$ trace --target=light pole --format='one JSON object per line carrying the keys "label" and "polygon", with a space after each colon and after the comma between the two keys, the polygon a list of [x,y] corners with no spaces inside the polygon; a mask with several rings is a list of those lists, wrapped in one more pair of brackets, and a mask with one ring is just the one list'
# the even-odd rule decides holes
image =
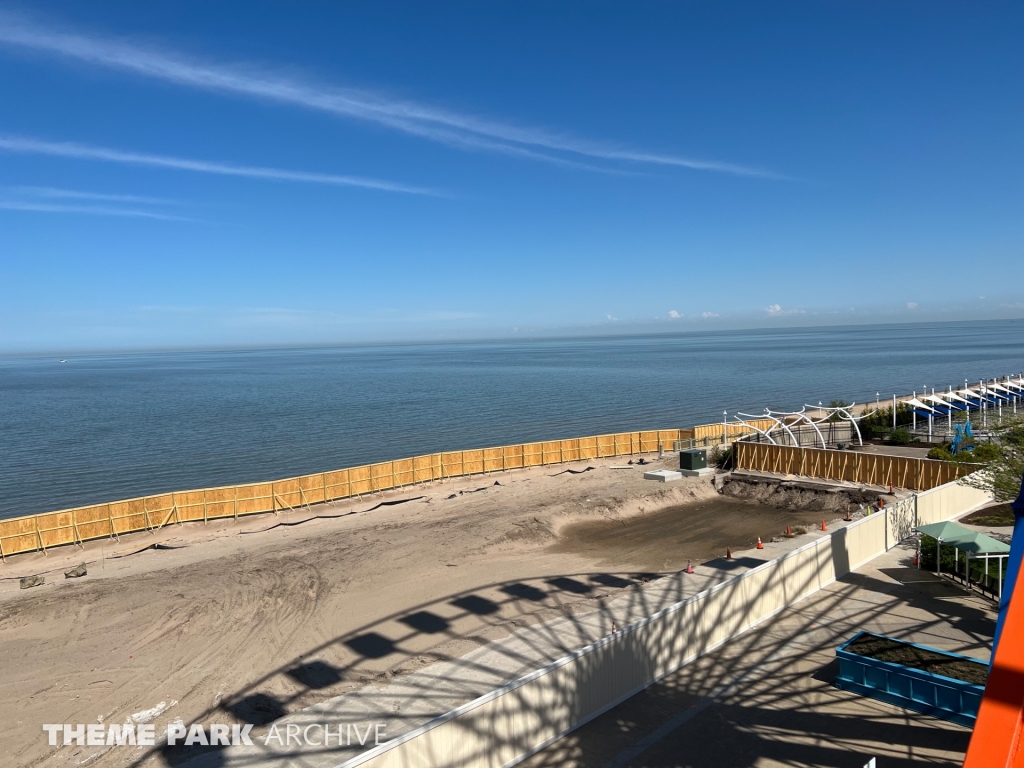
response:
{"label": "light pole", "polygon": [[952,403],[953,401],[951,396],[952,394],[952,388],[950,385],[949,390],[949,406],[947,407],[948,423],[948,430],[947,437],[952,438],[953,431],[952,428]]}
{"label": "light pole", "polygon": [[987,398],[985,397],[984,382],[979,379],[979,394],[981,398],[982,420],[982,424],[983,428],[987,428]]}
{"label": "light pole", "polygon": [[727,437],[727,410],[723,410],[723,438],[722,443],[724,444],[728,442]]}

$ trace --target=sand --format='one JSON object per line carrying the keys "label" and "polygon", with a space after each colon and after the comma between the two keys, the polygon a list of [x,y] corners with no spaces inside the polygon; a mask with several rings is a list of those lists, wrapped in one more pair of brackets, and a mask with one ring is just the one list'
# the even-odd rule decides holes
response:
{"label": "sand", "polygon": [[[815,523],[819,514],[767,508],[719,497],[708,480],[694,478],[666,484],[643,480],[641,469],[611,469],[620,459],[565,465],[584,474],[557,473],[564,467],[547,467],[451,481],[295,513],[181,527],[9,559],[0,581],[0,689],[7,765],[167,765],[162,756],[145,751],[47,746],[42,723],[154,722],[160,734],[168,722],[265,722],[346,692],[464,654],[527,625],[594,609],[594,602],[695,563],[779,534],[786,524]],[[346,511],[360,514],[267,530],[271,525]],[[20,591],[17,577],[46,571],[46,585]],[[65,580],[63,570],[87,561],[88,576]],[[426,498],[360,513],[379,502],[422,496]],[[157,542],[172,549],[142,549]]]}

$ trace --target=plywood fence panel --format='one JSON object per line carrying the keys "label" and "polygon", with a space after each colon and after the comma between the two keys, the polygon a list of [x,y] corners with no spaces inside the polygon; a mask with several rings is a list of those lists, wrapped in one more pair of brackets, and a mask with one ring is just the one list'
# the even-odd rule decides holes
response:
{"label": "plywood fence panel", "polygon": [[[208,489],[205,494],[206,512],[208,519],[231,517],[235,516],[235,499],[236,487],[227,487]],[[145,512],[147,519],[151,519],[148,507],[148,498],[147,500]]]}
{"label": "plywood fence panel", "polygon": [[682,430],[677,429],[673,430],[658,430],[658,440],[659,444],[663,445],[666,450],[672,450],[673,443],[678,440],[684,439],[683,432],[689,432],[686,430]]}
{"label": "plywood fence panel", "polygon": [[[694,439],[701,440],[705,438],[721,440],[724,434],[728,440],[733,440],[744,435],[754,434],[756,430],[750,427],[733,422],[726,425],[722,423],[699,425],[690,430],[681,430],[693,433],[684,437],[680,436],[674,439]],[[752,420],[746,422],[758,429],[765,431],[777,426],[773,420],[768,419]]]}
{"label": "plywood fence panel", "polygon": [[579,439],[580,453],[580,458],[585,459],[598,458],[598,446],[599,442],[597,437],[587,437]]}
{"label": "plywood fence panel", "polygon": [[518,445],[504,448],[503,453],[506,468],[511,469],[525,467],[525,445]]}
{"label": "plywood fence panel", "polygon": [[37,521],[39,528],[41,542],[44,547],[60,546],[65,544],[74,543],[71,515],[67,513],[53,513],[38,516]]}
{"label": "plywood fence panel", "polygon": [[955,464],[941,461],[856,452],[741,442],[734,443],[736,467],[741,469],[885,486],[891,483],[896,487],[920,491],[946,484],[977,469],[977,464]]}
{"label": "plywood fence panel", "polygon": [[579,439],[573,439],[569,440],[561,440],[561,447],[562,455],[564,461],[577,461],[582,458]]}
{"label": "plywood fence panel", "polygon": [[542,464],[552,464],[561,462],[561,443],[558,441],[549,441],[541,444],[542,460]]}
{"label": "plywood fence panel", "polygon": [[323,473],[327,499],[331,500],[348,497],[352,495],[350,484],[349,474],[350,470],[346,469]]}
{"label": "plywood fence panel", "polygon": [[[272,483],[256,483],[238,486],[236,503],[239,515],[253,514],[276,510],[276,506],[272,494]],[[177,509],[178,503],[178,494],[175,494],[174,505]]]}
{"label": "plywood fence panel", "polygon": [[482,450],[463,451],[463,463],[462,474],[469,475],[482,473],[484,471],[483,454]]}

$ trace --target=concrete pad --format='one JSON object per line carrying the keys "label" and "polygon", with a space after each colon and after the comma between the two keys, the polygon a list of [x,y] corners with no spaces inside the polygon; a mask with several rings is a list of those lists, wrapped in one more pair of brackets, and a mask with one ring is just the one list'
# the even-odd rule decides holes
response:
{"label": "concrete pad", "polygon": [[682,469],[678,470],[681,475],[685,477],[705,477],[715,475],[715,469],[711,467],[706,467],[696,470],[690,470]]}
{"label": "concrete pad", "polygon": [[645,480],[653,480],[663,482],[667,482],[681,479],[683,476],[682,471],[664,470],[645,471],[643,476]]}

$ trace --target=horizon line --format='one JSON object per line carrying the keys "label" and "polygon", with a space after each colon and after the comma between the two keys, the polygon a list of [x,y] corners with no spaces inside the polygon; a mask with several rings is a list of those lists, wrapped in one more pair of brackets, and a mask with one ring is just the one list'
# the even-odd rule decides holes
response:
{"label": "horizon line", "polygon": [[608,339],[665,336],[711,335],[753,332],[810,331],[831,328],[864,328],[890,326],[975,324],[982,323],[1007,323],[1024,322],[1023,316],[1010,318],[984,318],[949,320],[922,320],[887,322],[837,323],[817,325],[751,326],[737,328],[674,330],[613,333],[558,333],[525,335],[513,332],[503,336],[457,337],[426,339],[403,339],[306,343],[298,342],[259,344],[170,345],[147,347],[115,347],[74,350],[59,347],[29,351],[0,351],[0,358],[21,358],[50,356],[75,357],[177,353],[247,352],[386,347],[557,341],[593,341]]}

